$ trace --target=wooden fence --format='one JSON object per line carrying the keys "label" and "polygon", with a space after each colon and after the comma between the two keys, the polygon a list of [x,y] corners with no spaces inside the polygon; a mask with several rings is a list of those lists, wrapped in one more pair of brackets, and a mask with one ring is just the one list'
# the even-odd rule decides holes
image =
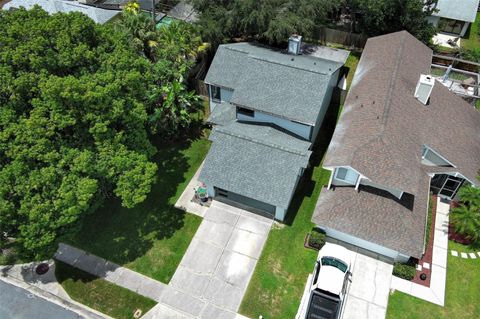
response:
{"label": "wooden fence", "polygon": [[342,31],[329,28],[321,26],[318,26],[314,32],[314,37],[318,40],[323,43],[328,42],[341,44],[345,46],[350,47],[361,49],[365,46],[368,36],[361,34]]}

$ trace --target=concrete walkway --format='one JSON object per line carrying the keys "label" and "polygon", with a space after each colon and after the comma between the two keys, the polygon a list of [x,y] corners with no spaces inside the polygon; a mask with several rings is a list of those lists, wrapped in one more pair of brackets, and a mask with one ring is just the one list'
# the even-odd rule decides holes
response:
{"label": "concrete walkway", "polygon": [[167,285],[143,275],[111,262],[105,259],[89,253],[69,245],[61,243],[54,257],[58,260],[66,263],[77,268],[115,284],[135,292],[143,296],[154,300],[158,302],[163,292],[167,287]]}
{"label": "concrete walkway", "polygon": [[208,209],[208,206],[198,204],[192,201],[195,195],[195,190],[200,184],[198,178],[204,164],[203,161],[195,174],[192,178],[187,186],[175,204],[174,207],[196,215],[202,217],[204,217]]}
{"label": "concrete walkway", "polygon": [[430,287],[426,287],[394,276],[392,279],[391,289],[398,290],[421,299],[428,301],[441,306],[444,306],[445,298],[446,274],[448,243],[448,217],[450,206],[448,203],[442,202],[440,198],[437,198],[437,206],[433,246],[431,278]]}
{"label": "concrete walkway", "polygon": [[262,250],[272,225],[273,220],[215,201],[206,212],[203,220],[170,283],[160,299],[160,303],[145,314],[143,318],[212,318],[227,319],[242,318],[237,312]]}

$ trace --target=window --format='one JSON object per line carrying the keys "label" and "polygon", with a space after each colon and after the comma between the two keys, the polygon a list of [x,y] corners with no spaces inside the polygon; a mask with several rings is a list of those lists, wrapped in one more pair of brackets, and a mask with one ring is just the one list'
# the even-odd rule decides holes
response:
{"label": "window", "polygon": [[463,21],[441,18],[439,24],[439,30],[443,32],[459,35],[461,32],[463,28],[465,22]]}
{"label": "window", "polygon": [[220,88],[215,86],[211,86],[211,89],[212,99],[216,101],[221,101],[221,90]]}
{"label": "window", "polygon": [[350,169],[349,169],[341,167],[335,170],[335,179],[343,181],[350,184],[355,185],[359,176],[357,173]]}
{"label": "window", "polygon": [[254,112],[255,114],[254,110],[249,109],[240,107],[237,107],[237,113],[242,115],[250,117],[254,117]]}
{"label": "window", "polygon": [[335,258],[329,257],[322,257],[321,262],[322,265],[325,266],[330,266],[334,267],[338,269],[344,273],[347,271],[348,267],[346,264],[339,260]]}

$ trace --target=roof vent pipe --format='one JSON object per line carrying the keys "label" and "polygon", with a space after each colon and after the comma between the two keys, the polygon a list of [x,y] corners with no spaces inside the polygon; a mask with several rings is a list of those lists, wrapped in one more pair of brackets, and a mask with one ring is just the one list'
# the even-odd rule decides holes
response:
{"label": "roof vent pipe", "polygon": [[434,78],[430,75],[427,75],[421,74],[418,82],[416,87],[414,97],[418,100],[425,105],[427,105],[435,82]]}
{"label": "roof vent pipe", "polygon": [[288,38],[288,53],[290,54],[299,55],[301,52],[302,36],[294,34]]}

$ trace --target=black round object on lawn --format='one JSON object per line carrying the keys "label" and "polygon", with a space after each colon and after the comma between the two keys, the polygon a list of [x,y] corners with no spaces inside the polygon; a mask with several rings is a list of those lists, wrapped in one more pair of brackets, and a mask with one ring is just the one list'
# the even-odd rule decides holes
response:
{"label": "black round object on lawn", "polygon": [[46,263],[42,263],[40,264],[36,267],[35,271],[38,275],[42,275],[48,272],[49,268],[49,265]]}
{"label": "black round object on lawn", "polygon": [[420,279],[423,281],[427,279],[427,275],[424,273],[423,272],[420,276]]}

